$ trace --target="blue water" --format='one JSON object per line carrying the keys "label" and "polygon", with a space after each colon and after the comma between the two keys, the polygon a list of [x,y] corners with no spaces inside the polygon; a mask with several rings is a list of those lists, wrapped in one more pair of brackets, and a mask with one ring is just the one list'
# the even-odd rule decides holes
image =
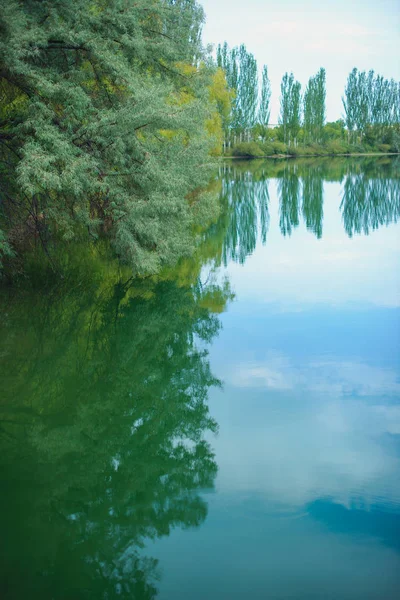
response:
{"label": "blue water", "polygon": [[135,282],[122,268],[107,264],[96,279],[71,277],[53,290],[11,290],[0,296],[0,530],[0,596],[8,600],[152,599],[169,600],[390,600],[400,598],[400,222],[400,172],[398,160],[324,160],[231,164],[220,169],[222,218],[206,232],[197,256],[153,278]]}
{"label": "blue water", "polygon": [[[280,204],[279,179],[268,179],[270,222],[265,244],[261,243],[259,215],[257,244],[241,264],[230,259],[217,275],[228,277],[237,297],[221,318],[223,329],[211,348],[212,368],[225,383],[223,391],[211,391],[211,412],[219,424],[219,434],[212,442],[219,468],[214,491],[206,495],[209,511],[206,523],[197,531],[177,531],[148,549],[159,559],[162,571],[161,598],[334,599],[392,599],[400,597],[400,227],[394,223],[350,238],[345,231],[342,212],[343,182],[323,182],[323,233],[319,240],[301,218],[290,236],[283,236],[279,224]],[[241,169],[251,174],[252,164]]]}

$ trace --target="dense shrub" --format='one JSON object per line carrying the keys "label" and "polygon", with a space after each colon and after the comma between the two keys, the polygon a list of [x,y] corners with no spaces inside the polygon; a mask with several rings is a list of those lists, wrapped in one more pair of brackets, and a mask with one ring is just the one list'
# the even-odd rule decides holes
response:
{"label": "dense shrub", "polygon": [[275,141],[272,145],[274,154],[287,154],[288,150],[287,146],[283,142]]}
{"label": "dense shrub", "polygon": [[272,143],[270,142],[266,142],[268,143],[264,143],[260,144],[260,147],[264,156],[271,156],[275,154],[274,148]]}
{"label": "dense shrub", "polygon": [[358,153],[362,154],[366,152],[366,151],[365,147],[361,144],[357,142],[358,143],[356,143],[349,145],[349,152],[352,153]]}
{"label": "dense shrub", "polygon": [[391,147],[390,144],[386,144],[382,143],[384,144],[378,144],[378,150],[381,152],[386,153],[390,152]]}
{"label": "dense shrub", "polygon": [[341,140],[330,140],[326,145],[326,147],[328,154],[345,154],[349,152],[348,144],[345,142]]}
{"label": "dense shrub", "polygon": [[243,142],[234,147],[232,153],[233,156],[247,158],[260,157],[263,155],[263,151],[257,143],[253,142]]}
{"label": "dense shrub", "polygon": [[400,131],[395,131],[393,134],[391,148],[390,147],[391,152],[400,152]]}

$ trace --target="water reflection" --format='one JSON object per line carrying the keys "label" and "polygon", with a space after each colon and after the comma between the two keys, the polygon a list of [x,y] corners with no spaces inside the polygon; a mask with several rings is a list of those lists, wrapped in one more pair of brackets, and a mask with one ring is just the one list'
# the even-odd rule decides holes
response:
{"label": "water reflection", "polygon": [[141,549],[145,538],[167,536],[174,527],[197,528],[207,516],[207,504],[198,491],[213,488],[217,467],[213,451],[204,438],[207,431],[216,431],[217,424],[210,416],[207,403],[208,390],[220,382],[212,375],[205,347],[219,333],[219,319],[209,308],[218,299],[220,311],[231,295],[227,286],[220,287],[213,282],[177,283],[176,277],[134,285],[129,279],[110,278],[85,287],[54,289],[48,296],[26,295],[3,298],[0,320],[2,401],[0,411],[1,474],[3,487],[0,508],[3,550],[0,583],[3,598],[154,598],[157,592],[158,564]]}
{"label": "water reflection", "polygon": [[392,222],[396,223],[400,216],[400,178],[389,179],[380,177],[372,178],[362,174],[348,175],[345,181],[341,208],[344,225],[347,234],[351,237],[355,234],[362,233],[368,235],[370,231],[375,230],[384,225],[388,225]]}
{"label": "water reflection", "polygon": [[[399,591],[399,459],[398,284],[395,275],[395,227],[367,239],[366,234],[399,218],[399,160],[309,160],[226,164],[220,171],[222,216],[203,236],[205,242],[194,259],[141,284],[109,266],[95,280],[74,276],[44,296],[27,291],[0,297],[0,468],[3,486],[0,502],[1,547],[0,592],[4,598],[142,598],[193,599],[243,598],[250,588],[253,598],[392,598]],[[228,272],[239,300],[224,312],[232,293],[212,267],[229,263]],[[221,394],[219,378],[225,382],[225,393]]]}
{"label": "water reflection", "polygon": [[294,228],[298,227],[299,221],[300,195],[300,181],[298,175],[290,169],[288,169],[284,176],[278,180],[278,190],[280,201],[280,215],[279,224],[281,232],[283,236],[289,235],[290,236]]}
{"label": "water reflection", "polygon": [[303,175],[302,213],[307,229],[315,234],[318,239],[322,239],[323,227],[323,204],[324,200],[323,191],[323,177],[316,168],[313,172],[312,169]]}
{"label": "water reflection", "polygon": [[270,222],[269,193],[269,178],[276,178],[279,201],[279,226],[282,236],[290,236],[299,225],[301,216],[307,228],[319,239],[323,236],[324,204],[324,182],[341,182],[343,187],[341,209],[345,231],[350,237],[356,233],[368,234],[370,230],[397,221],[400,215],[400,159],[338,159],[314,159],[294,161],[257,161],[227,164],[220,170],[223,183],[222,201],[225,208],[225,225],[227,233],[224,241],[223,260],[225,266],[230,260],[244,264],[247,257],[254,252],[258,238],[265,245]]}
{"label": "water reflection", "polygon": [[348,535],[374,538],[379,540],[390,548],[400,552],[400,514],[383,511],[378,507],[365,507],[357,505],[348,508],[327,499],[319,499],[309,503],[306,507],[307,512],[314,519],[333,531],[344,533]]}
{"label": "water reflection", "polygon": [[237,173],[225,167],[223,181],[223,187],[221,198],[224,211],[222,223],[225,227],[223,249],[223,261],[225,265],[232,260],[244,265],[246,257],[254,251],[260,233],[263,244],[266,242],[269,225],[269,196],[268,181],[266,175],[262,174],[259,178],[255,179],[250,172],[244,173]]}

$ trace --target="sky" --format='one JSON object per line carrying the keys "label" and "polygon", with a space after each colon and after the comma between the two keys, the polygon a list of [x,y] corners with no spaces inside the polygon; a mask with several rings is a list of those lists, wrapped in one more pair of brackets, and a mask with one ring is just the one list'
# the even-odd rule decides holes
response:
{"label": "sky", "polygon": [[205,44],[217,44],[226,40],[231,47],[244,43],[249,51],[255,55],[260,69],[264,63],[268,66],[272,89],[270,123],[278,123],[280,84],[283,73],[292,71],[304,89],[310,76],[316,73],[321,66],[327,71],[327,121],[333,121],[342,117],[343,111],[341,99],[349,72],[355,67],[361,70],[374,70],[385,77],[400,80],[400,0],[324,0],[273,0],[199,0],[205,10],[206,16],[203,38]]}

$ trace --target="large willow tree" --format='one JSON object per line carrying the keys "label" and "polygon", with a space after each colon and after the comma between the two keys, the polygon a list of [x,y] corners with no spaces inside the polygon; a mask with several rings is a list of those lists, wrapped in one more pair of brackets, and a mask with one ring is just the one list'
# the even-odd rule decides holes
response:
{"label": "large willow tree", "polygon": [[209,177],[207,154],[213,143],[205,125],[213,110],[208,88],[210,73],[200,62],[201,52],[200,39],[203,11],[194,0],[10,0],[0,6],[0,260],[8,255],[18,265],[27,249],[42,248],[52,264],[53,248],[68,248],[68,240],[109,238],[121,259],[132,264],[136,273],[154,272],[163,264],[186,252],[191,244],[193,222],[201,223],[211,208],[206,195],[199,194]]}

